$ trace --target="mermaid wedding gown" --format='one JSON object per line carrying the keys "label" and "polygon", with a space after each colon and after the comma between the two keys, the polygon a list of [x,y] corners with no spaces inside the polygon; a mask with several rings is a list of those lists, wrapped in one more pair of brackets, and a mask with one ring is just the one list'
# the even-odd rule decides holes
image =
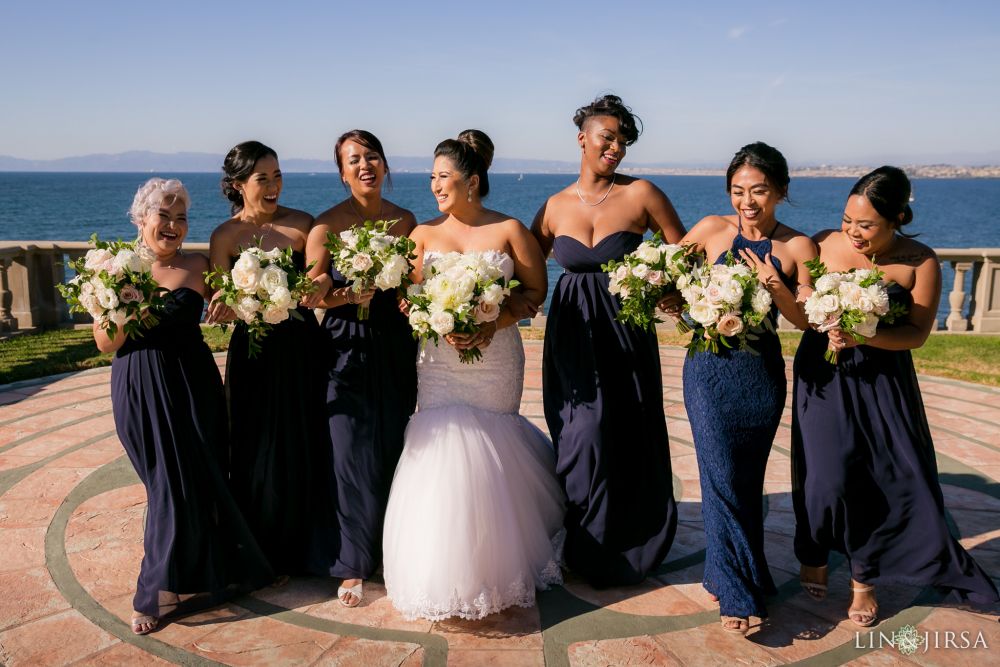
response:
{"label": "mermaid wedding gown", "polygon": [[[476,620],[514,605],[529,607],[535,603],[535,590],[562,581],[553,543],[562,525],[564,498],[554,472],[554,457],[550,443],[543,433],[518,413],[524,378],[524,350],[516,326],[499,330],[476,364],[461,364],[456,349],[444,341],[424,345],[418,359],[418,410],[407,426],[404,448],[395,472],[384,523],[384,577],[388,598],[405,617],[438,620],[454,616]],[[513,275],[513,261],[504,253],[489,251],[493,260],[500,261],[507,279]],[[427,252],[424,265],[429,265],[439,253]]]}

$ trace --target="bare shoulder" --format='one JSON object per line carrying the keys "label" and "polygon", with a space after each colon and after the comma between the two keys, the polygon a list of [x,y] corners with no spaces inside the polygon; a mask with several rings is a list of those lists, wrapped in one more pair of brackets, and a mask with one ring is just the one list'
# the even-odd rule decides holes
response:
{"label": "bare shoulder", "polygon": [[932,248],[914,239],[900,236],[898,237],[894,247],[886,260],[894,263],[905,264],[914,266],[921,265],[929,261],[938,262],[938,257]]}
{"label": "bare shoulder", "polygon": [[813,242],[817,244],[820,247],[825,247],[829,244],[836,241],[841,232],[835,229],[825,229],[815,233],[812,237]]}
{"label": "bare shoulder", "polygon": [[343,231],[351,226],[351,219],[348,214],[348,210],[345,204],[346,200],[337,204],[317,215],[312,226],[325,226],[331,231],[335,233]]}
{"label": "bare shoulder", "polygon": [[644,197],[653,196],[666,196],[660,188],[650,181],[646,179],[628,176],[616,175],[616,185],[625,189],[632,196]]}
{"label": "bare shoulder", "polygon": [[184,267],[191,272],[201,274],[209,269],[209,259],[205,254],[195,251],[183,253],[184,263]]}
{"label": "bare shoulder", "polygon": [[727,216],[719,215],[710,215],[704,217],[692,227],[691,232],[710,234],[719,232],[733,228],[735,225]]}
{"label": "bare shoulder", "polygon": [[783,231],[779,240],[788,246],[792,251],[801,251],[805,252],[814,250],[816,245],[810,237],[799,231],[789,227],[782,225]]}
{"label": "bare shoulder", "polygon": [[446,215],[442,215],[435,218],[423,222],[416,225],[410,234],[410,238],[414,240],[423,240],[434,234],[435,229],[439,227],[447,217]]}
{"label": "bare shoulder", "polygon": [[282,207],[281,212],[281,224],[298,229],[307,233],[313,222],[313,216],[306,212],[296,209]]}
{"label": "bare shoulder", "polygon": [[225,243],[231,240],[235,234],[239,231],[239,221],[234,218],[230,218],[216,227],[213,231],[210,237],[210,243]]}
{"label": "bare shoulder", "polygon": [[382,213],[386,219],[399,221],[394,226],[393,234],[398,234],[409,235],[416,226],[417,222],[415,216],[411,211],[393,203],[387,200],[384,200],[385,209]]}

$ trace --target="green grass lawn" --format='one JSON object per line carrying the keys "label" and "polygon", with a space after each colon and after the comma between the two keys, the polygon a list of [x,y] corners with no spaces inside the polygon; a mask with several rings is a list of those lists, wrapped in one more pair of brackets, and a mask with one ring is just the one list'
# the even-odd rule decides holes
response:
{"label": "green grass lawn", "polygon": [[[21,335],[0,341],[0,384],[111,364],[111,355],[98,353],[89,329],[68,330],[64,329],[29,335]],[[923,347],[913,352],[916,369],[921,373],[1000,387],[1000,335],[939,334],[932,335]],[[205,338],[213,352],[227,349],[230,334],[215,327],[202,327]],[[781,332],[784,354],[793,356],[801,334],[793,332]],[[659,333],[660,343],[684,346],[689,336],[672,333]],[[541,329],[521,329],[526,339],[540,339],[543,333]]]}

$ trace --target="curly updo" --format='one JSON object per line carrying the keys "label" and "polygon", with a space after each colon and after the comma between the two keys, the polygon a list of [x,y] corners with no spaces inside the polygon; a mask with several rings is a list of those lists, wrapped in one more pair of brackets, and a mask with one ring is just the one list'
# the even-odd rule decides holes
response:
{"label": "curly updo", "polygon": [[765,143],[759,141],[744,146],[735,154],[726,172],[726,189],[728,193],[731,189],[732,179],[737,171],[744,166],[750,166],[761,171],[771,185],[777,188],[782,199],[787,199],[790,180],[788,164],[782,153],[775,148]]}
{"label": "curly updo", "polygon": [[138,188],[128,214],[132,223],[141,229],[146,218],[151,212],[158,210],[161,205],[165,203],[171,205],[176,201],[183,201],[186,210],[190,207],[190,195],[180,180],[155,177],[148,180]]}
{"label": "curly updo", "polygon": [[600,116],[608,116],[616,118],[619,122],[619,130],[626,140],[626,146],[630,146],[636,142],[642,131],[641,119],[632,112],[630,108],[623,104],[621,98],[615,95],[608,94],[597,98],[590,104],[577,109],[572,121],[581,132],[585,123],[590,118]]}
{"label": "curly updo", "polygon": [[233,215],[244,207],[243,194],[234,186],[238,182],[245,182],[253,172],[255,164],[262,158],[268,156],[278,159],[277,153],[269,147],[257,141],[248,141],[239,144],[232,148],[226,156],[222,167],[223,175],[221,182],[222,193],[232,203],[231,208]]}
{"label": "curly updo", "polygon": [[464,179],[468,179],[474,174],[479,176],[478,194],[481,198],[485,198],[489,192],[488,170],[492,162],[494,151],[494,145],[491,139],[482,131],[475,129],[469,129],[460,133],[456,139],[446,139],[438,144],[434,152],[434,157],[445,157],[451,160]]}
{"label": "curly updo", "polygon": [[913,212],[909,204],[911,193],[911,185],[909,179],[903,170],[893,166],[886,165],[878,168],[860,178],[850,191],[850,195],[861,195],[868,199],[879,215],[898,228],[909,223],[913,220]]}

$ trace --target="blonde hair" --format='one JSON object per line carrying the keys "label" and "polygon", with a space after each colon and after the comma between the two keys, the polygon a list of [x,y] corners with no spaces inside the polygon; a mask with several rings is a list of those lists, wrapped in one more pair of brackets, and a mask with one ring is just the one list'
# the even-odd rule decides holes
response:
{"label": "blonde hair", "polygon": [[146,216],[152,211],[158,209],[169,197],[173,201],[179,200],[183,202],[186,210],[190,207],[190,195],[180,180],[155,177],[150,179],[138,188],[129,211],[129,216],[133,224],[141,229]]}

